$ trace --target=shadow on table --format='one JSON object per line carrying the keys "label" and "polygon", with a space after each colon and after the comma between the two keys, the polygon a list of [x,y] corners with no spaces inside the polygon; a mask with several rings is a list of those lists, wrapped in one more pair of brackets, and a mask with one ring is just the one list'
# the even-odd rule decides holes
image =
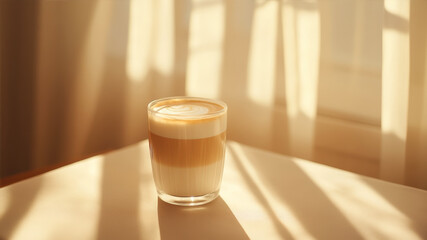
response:
{"label": "shadow on table", "polygon": [[158,214],[161,239],[234,239],[250,239],[234,215],[225,202],[220,196],[217,199],[206,205],[194,207],[182,207],[168,204],[159,199],[158,200]]}
{"label": "shadow on table", "polygon": [[14,232],[22,221],[24,220],[27,214],[33,205],[34,202],[37,198],[37,196],[42,188],[44,183],[42,177],[38,177],[33,179],[26,184],[16,184],[12,187],[9,188],[9,194],[2,195],[1,198],[6,198],[10,195],[8,200],[9,204],[7,209],[0,218],[0,240],[12,238]]}
{"label": "shadow on table", "polygon": [[[318,188],[311,178],[293,161],[287,160],[280,155],[245,147],[232,143],[227,150],[231,156],[231,160],[235,162],[238,170],[244,179],[247,185],[257,199],[263,206],[265,210],[275,224],[276,230],[280,233],[282,238],[289,239],[298,239],[302,237],[298,236],[291,236],[284,223],[286,218],[279,216],[260,189],[265,189],[278,199],[283,205],[288,207],[292,213],[298,220],[302,227],[315,239],[364,239],[358,231],[346,217],[329,198],[322,190]],[[256,182],[248,171],[249,168],[256,170],[256,174],[261,182]]]}

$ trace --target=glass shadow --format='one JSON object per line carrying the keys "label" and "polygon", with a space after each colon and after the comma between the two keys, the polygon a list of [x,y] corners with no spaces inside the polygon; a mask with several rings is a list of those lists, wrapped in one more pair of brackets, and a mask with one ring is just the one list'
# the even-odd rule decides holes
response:
{"label": "glass shadow", "polygon": [[177,206],[166,203],[159,199],[158,200],[158,217],[161,239],[234,239],[250,239],[224,200],[219,196],[217,199],[205,205],[193,207],[187,207]]}

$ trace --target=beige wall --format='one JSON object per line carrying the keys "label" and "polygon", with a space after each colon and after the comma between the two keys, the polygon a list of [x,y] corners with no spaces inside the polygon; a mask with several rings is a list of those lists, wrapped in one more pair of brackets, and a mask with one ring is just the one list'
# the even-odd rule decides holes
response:
{"label": "beige wall", "polygon": [[54,0],[24,1],[2,0],[1,5],[1,160],[1,176],[64,161],[70,161],[137,142],[146,138],[146,105],[151,99],[173,95],[188,95],[224,99],[229,105],[229,138],[250,145],[319,162],[366,175],[427,189],[427,140],[426,47],[425,12],[427,8],[425,1],[364,0],[302,1],[193,0],[168,1],[116,0]]}
{"label": "beige wall", "polygon": [[[20,172],[43,167],[60,162],[78,160],[92,155],[135,143],[146,138],[146,106],[150,100],[164,96],[185,94],[182,82],[184,66],[173,63],[168,72],[160,72],[150,56],[138,57],[145,54],[147,50],[142,48],[129,49],[129,23],[130,5],[129,1],[37,1],[29,0],[21,1],[7,0],[1,2],[1,123],[1,177]],[[129,72],[130,54],[137,55],[137,66],[146,68],[145,73],[136,75]],[[177,41],[169,43],[175,47],[179,47],[181,43]],[[174,56],[181,57],[181,52],[172,52]],[[157,41],[158,36],[153,36],[151,41]],[[144,30],[143,26],[136,26]]]}

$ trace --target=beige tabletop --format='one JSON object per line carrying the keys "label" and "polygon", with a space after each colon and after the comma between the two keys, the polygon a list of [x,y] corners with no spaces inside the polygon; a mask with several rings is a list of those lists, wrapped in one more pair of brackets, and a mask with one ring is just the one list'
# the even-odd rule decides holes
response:
{"label": "beige tabletop", "polygon": [[207,205],[196,207],[180,207],[167,204],[157,198],[151,171],[148,142],[143,142],[106,154],[93,157],[8,186],[0,189],[0,239],[169,239],[395,239],[427,239],[427,191],[381,181],[310,162],[264,151],[228,141],[225,169],[219,198]]}

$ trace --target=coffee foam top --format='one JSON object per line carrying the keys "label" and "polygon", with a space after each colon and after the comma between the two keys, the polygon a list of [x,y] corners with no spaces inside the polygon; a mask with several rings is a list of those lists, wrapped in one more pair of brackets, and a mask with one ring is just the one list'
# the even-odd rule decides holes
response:
{"label": "coffee foam top", "polygon": [[220,134],[226,130],[226,105],[220,102],[216,102],[212,100],[204,99],[183,97],[185,98],[172,98],[155,101],[149,104],[149,109],[148,113],[149,119],[149,128],[151,132],[157,135],[170,138],[181,139],[194,139],[210,137]]}

